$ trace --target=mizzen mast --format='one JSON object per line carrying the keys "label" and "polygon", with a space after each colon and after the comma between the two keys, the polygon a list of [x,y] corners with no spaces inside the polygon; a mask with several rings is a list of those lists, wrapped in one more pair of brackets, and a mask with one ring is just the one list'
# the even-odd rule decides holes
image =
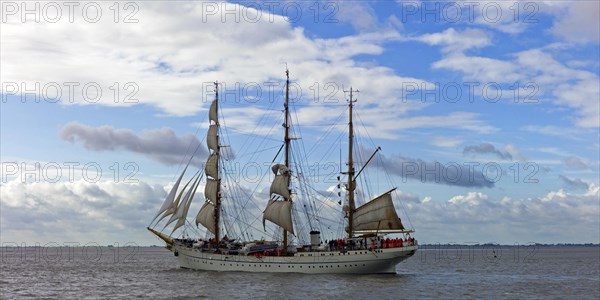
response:
{"label": "mizzen mast", "polygon": [[354,178],[355,172],[353,158],[353,142],[354,138],[353,125],[353,103],[357,101],[353,99],[353,92],[360,92],[357,90],[353,90],[351,86],[349,93],[349,124],[349,137],[348,168],[347,174],[348,178],[347,188],[348,196],[348,222],[349,226],[348,231],[348,237],[351,238],[353,237],[354,216],[355,206],[355,182]]}

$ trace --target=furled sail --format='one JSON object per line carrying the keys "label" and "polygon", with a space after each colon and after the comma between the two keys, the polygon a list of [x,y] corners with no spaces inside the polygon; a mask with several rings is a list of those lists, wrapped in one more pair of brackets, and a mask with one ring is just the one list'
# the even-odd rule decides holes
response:
{"label": "furled sail", "polygon": [[275,164],[272,168],[275,177],[270,188],[270,194],[276,194],[282,196],[286,201],[277,201],[273,199],[270,200],[263,214],[263,227],[266,219],[278,225],[289,232],[294,233],[291,213],[292,211],[292,201],[290,201],[289,181],[290,173],[288,168],[284,165],[280,164]]}
{"label": "furled sail", "polygon": [[214,153],[210,155],[209,156],[205,166],[205,174],[213,178],[217,178],[218,176],[218,161],[219,157],[218,153]]}
{"label": "furled sail", "polygon": [[207,137],[207,145],[209,149],[213,151],[208,158],[205,167],[205,174],[207,175],[204,193],[206,201],[196,216],[196,225],[201,224],[218,238],[219,233],[216,214],[218,214],[219,196],[219,148],[218,125],[218,93],[217,98],[212,102],[209,111],[209,122],[214,123],[209,126]]}
{"label": "furled sail", "polygon": [[198,176],[196,180],[188,192],[185,196],[184,201],[185,204],[177,222],[172,231],[173,232],[180,227],[184,225],[186,220],[189,209],[196,191],[200,182],[200,180],[201,176]]}
{"label": "furled sail", "polygon": [[216,203],[218,194],[217,196],[218,181],[213,179],[207,178],[207,180],[204,193],[206,198],[214,203]]}
{"label": "furled sail", "polygon": [[208,148],[214,151],[217,151],[218,147],[218,126],[213,124],[209,126],[209,128],[207,136],[207,144]]}
{"label": "furled sail", "polygon": [[214,212],[215,214],[215,209],[214,205],[210,202],[207,201],[202,207],[196,217],[196,225],[200,224],[206,228],[211,232],[214,234],[216,233],[215,221],[215,217]]}
{"label": "furled sail", "polygon": [[174,206],[172,205],[178,205],[174,203],[174,202],[178,187],[187,169],[187,164],[186,166],[178,179],[172,188],[162,205],[158,212],[154,218],[153,221],[160,215],[168,210]]}
{"label": "furled sail", "polygon": [[404,228],[398,216],[394,207],[391,195],[392,190],[376,198],[356,209],[353,215],[354,221],[354,230],[403,230]]}
{"label": "furled sail", "polygon": [[218,122],[217,109],[217,101],[219,101],[215,99],[211,104],[211,105],[209,109],[209,121],[213,121],[216,123]]}
{"label": "furled sail", "polygon": [[265,224],[265,220],[269,220],[279,226],[291,233],[294,234],[292,219],[292,201],[283,201],[269,200],[268,204],[264,212],[263,217],[263,227]]}
{"label": "furled sail", "polygon": [[275,177],[270,188],[270,192],[271,194],[275,193],[283,197],[287,200],[291,199],[290,198],[289,185],[289,178],[290,176],[288,168],[284,165],[280,164],[277,164],[272,167],[272,170],[275,175]]}

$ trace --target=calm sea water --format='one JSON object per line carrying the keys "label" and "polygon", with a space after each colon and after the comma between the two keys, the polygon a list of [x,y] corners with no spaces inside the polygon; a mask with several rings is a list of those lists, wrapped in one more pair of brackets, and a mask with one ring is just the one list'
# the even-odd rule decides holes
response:
{"label": "calm sea water", "polygon": [[161,247],[124,247],[2,248],[2,260],[0,282],[0,296],[5,299],[24,298],[74,298],[81,299],[116,298],[186,299],[199,298],[216,299],[237,298],[322,299],[390,299],[413,298],[557,298],[600,299],[600,247],[457,247],[424,249],[397,267],[398,275],[320,275],[249,273],[225,273],[196,271],[180,269],[173,254]]}

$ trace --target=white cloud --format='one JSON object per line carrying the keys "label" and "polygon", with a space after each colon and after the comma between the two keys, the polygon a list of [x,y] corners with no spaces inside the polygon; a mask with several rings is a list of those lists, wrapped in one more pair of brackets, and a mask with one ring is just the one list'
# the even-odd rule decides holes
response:
{"label": "white cloud", "polygon": [[570,190],[588,190],[590,185],[582,180],[578,178],[572,179],[562,175],[559,175],[559,179],[563,182],[566,188]]}
{"label": "white cloud", "polygon": [[518,99],[514,96],[514,91],[503,91],[504,98],[513,101],[543,101],[548,98],[557,106],[573,108],[575,115],[571,117],[576,126],[583,128],[595,128],[600,127],[600,88],[598,84],[600,77],[596,74],[585,70],[569,68],[542,49],[531,49],[513,54],[515,59],[506,61],[497,59],[477,56],[468,56],[461,53],[447,53],[439,60],[432,64],[433,69],[445,69],[462,73],[464,80],[479,82],[480,86],[490,83],[513,85],[520,82],[520,95]]}
{"label": "white cloud", "polygon": [[72,182],[50,183],[46,182],[24,183],[18,180],[12,180],[1,184],[1,205],[3,241],[10,242],[44,243],[51,242],[96,242],[100,244],[134,242],[140,243],[152,241],[145,228],[156,208],[167,194],[162,186],[152,186],[144,183],[130,184],[102,181],[95,183],[79,180]]}
{"label": "white cloud", "polygon": [[561,149],[554,147],[540,147],[536,149],[540,152],[545,153],[546,153],[558,156],[568,156],[571,155],[567,152]]}
{"label": "white cloud", "polygon": [[357,31],[371,31],[376,29],[379,25],[377,15],[369,3],[354,1],[335,1],[335,7],[339,10],[335,15],[339,21],[350,23]]}
{"label": "white cloud", "polygon": [[579,43],[587,43],[589,42],[596,43],[600,42],[600,2],[596,1],[573,1],[563,2],[545,1],[545,4],[550,6],[551,10],[556,16],[551,32],[558,37],[564,40]]}
{"label": "white cloud", "polygon": [[447,137],[437,136],[435,136],[430,139],[429,143],[432,145],[439,147],[448,148],[452,148],[457,146],[463,142],[463,139],[459,138]]}
{"label": "white cloud", "polygon": [[[354,112],[356,120],[361,123],[361,128],[356,128],[359,135],[368,133],[371,137],[391,139],[396,139],[404,130],[416,128],[439,128],[468,131],[480,134],[489,134],[497,131],[498,129],[481,120],[481,116],[477,113],[463,112],[453,112],[446,114],[430,116],[410,116],[411,112],[424,109],[427,105],[419,102],[409,101],[402,103],[396,99],[382,99],[374,105],[368,101],[363,101],[361,96],[356,105]],[[264,135],[280,134],[278,126],[283,118],[282,111],[278,108],[279,103],[275,103],[276,106],[265,109],[254,106],[247,107],[223,108],[224,124],[235,132],[247,134]],[[314,106],[298,106],[292,117],[292,121],[308,127],[312,125],[319,125],[324,131],[330,127],[324,125],[343,125],[347,117],[347,110],[338,106],[316,105]],[[336,126],[335,131],[345,131],[345,126]],[[195,123],[205,129],[208,125],[204,123]],[[336,102],[340,102],[344,99],[338,98]],[[452,142],[446,139],[446,143]]]}
{"label": "white cloud", "polygon": [[480,201],[485,201],[488,197],[488,196],[480,192],[471,192],[466,195],[460,195],[452,197],[448,202],[448,203],[456,205],[464,204],[469,206],[478,205],[482,202]]}
{"label": "white cloud", "polygon": [[583,130],[579,128],[573,128],[563,127],[552,125],[546,125],[542,126],[538,125],[528,125],[521,128],[521,130],[529,132],[551,136],[559,137],[565,139],[581,139],[580,135],[590,133],[589,131]]}
{"label": "white cloud", "polygon": [[[5,82],[27,83],[27,87],[33,87],[37,81],[43,85],[49,82],[77,82],[81,84],[76,91],[74,103],[87,104],[80,95],[82,86],[91,81],[102,86],[103,95],[98,105],[133,105],[115,101],[111,87],[118,81],[122,88],[126,82],[134,82],[140,89],[134,96],[140,103],[153,106],[169,114],[186,115],[197,113],[206,102],[200,101],[204,96],[203,84],[217,80],[231,83],[265,82],[272,78],[283,82],[283,63],[287,62],[292,71],[292,78],[300,78],[306,82],[307,89],[315,82],[325,83],[334,78],[345,78],[347,84],[384,79],[395,81],[406,79],[394,75],[390,68],[380,67],[369,70],[358,66],[351,57],[362,54],[376,55],[383,52],[382,43],[400,38],[393,29],[333,39],[312,39],[306,36],[302,28],[294,27],[281,16],[262,13],[258,22],[247,22],[244,17],[238,22],[223,22],[221,14],[210,15],[203,11],[202,1],[172,6],[167,3],[142,2],[137,17],[139,23],[116,23],[110,18],[103,18],[97,23],[89,23],[80,19],[71,24],[65,17],[55,24],[28,22],[22,23],[16,18],[9,18],[2,31],[2,77]],[[234,4],[222,3],[224,9],[250,9]],[[63,103],[69,103],[66,86],[63,90]],[[393,88],[380,91],[390,99]],[[132,90],[121,90],[120,99]],[[108,4],[103,4],[103,8],[109,11]]]}
{"label": "white cloud", "polygon": [[[381,55],[385,50],[383,43],[405,40],[392,26],[379,26],[377,32],[363,32],[356,35],[328,39],[307,37],[302,28],[293,26],[281,15],[268,15],[264,10],[258,22],[223,22],[220,14],[209,15],[202,11],[202,1],[173,6],[164,3],[142,2],[137,16],[139,23],[114,23],[111,18],[102,18],[97,25],[79,20],[71,24],[64,18],[55,24],[28,22],[22,23],[12,18],[2,27],[2,79],[8,82],[24,83],[29,87],[50,82],[77,82],[81,84],[75,89],[74,104],[90,104],[82,98],[80,89],[88,82],[98,83],[103,93],[100,101],[94,105],[136,105],[121,100],[135,88],[125,89],[125,84],[132,81],[139,89],[133,96],[142,104],[152,106],[168,114],[182,116],[195,114],[204,109],[212,95],[212,82],[221,80],[223,89],[232,90],[236,84],[256,83],[262,87],[261,107],[272,100],[265,82],[277,82],[275,100],[282,98],[280,92],[284,80],[283,63],[287,63],[291,71],[291,81],[300,87],[303,99],[312,105],[302,110],[301,118],[323,112],[320,103],[332,100],[345,104],[344,90],[352,85],[361,90],[359,106],[367,126],[380,137],[395,138],[398,130],[420,126],[429,127],[448,121],[459,128],[479,132],[491,132],[493,128],[481,121],[476,114],[458,112],[447,115],[409,118],[403,112],[425,107],[419,104],[399,103],[403,83],[409,82],[421,86],[427,82],[417,78],[398,76],[391,68],[377,65],[368,66],[353,59],[358,55]],[[262,117],[258,108],[238,109],[223,105],[224,113],[237,111],[244,116],[237,121],[229,120],[228,126],[233,130],[244,131],[254,128]],[[222,92],[222,99],[229,101],[240,101],[243,95]],[[247,9],[237,4],[222,3],[226,9]],[[114,94],[114,82],[119,82],[121,92],[117,100]],[[70,104],[65,86],[61,103]],[[481,32],[474,30],[466,33],[479,37]],[[486,44],[485,37],[481,36],[482,41],[473,46]],[[269,130],[261,127],[260,132]]]}
{"label": "white cloud", "polygon": [[596,128],[600,127],[600,89],[599,82],[600,78],[597,76],[592,76],[591,78],[579,81],[573,84],[571,83],[567,83],[559,84],[553,92],[557,100],[557,104],[564,105],[574,108],[577,112],[578,117],[574,118],[575,124],[580,127],[585,128]]}
{"label": "white cloud", "polygon": [[396,112],[394,107],[390,108],[381,107],[377,110],[373,109],[358,113],[360,118],[365,123],[365,128],[371,136],[386,138],[398,138],[397,132],[401,132],[409,129],[420,128],[451,128],[455,130],[459,129],[481,134],[489,134],[497,131],[498,129],[481,120],[479,114],[467,112],[452,112],[446,115],[430,116],[406,116]]}
{"label": "white cloud", "polygon": [[[151,185],[144,183],[130,184],[101,181],[96,183],[79,180],[72,182],[50,183],[45,182],[25,183],[18,180],[12,180],[1,184],[1,223],[4,242],[24,242],[28,244],[54,242],[94,242],[105,244],[132,242],[143,245],[161,243],[145,229],[171,186]],[[472,192],[462,195],[457,195],[443,202],[425,196],[421,201],[415,194],[399,192],[394,199],[404,208],[417,231],[416,235],[419,240],[429,242],[494,242],[511,244],[515,242],[598,242],[600,189],[597,184],[591,184],[581,194],[558,190],[533,199],[514,199],[507,197],[496,199],[480,192]],[[340,208],[334,199],[320,199],[329,202],[319,210],[333,214]],[[255,212],[260,212],[256,202],[251,202],[247,208]],[[197,201],[190,210],[191,214],[199,209],[201,201]],[[325,215],[322,222],[329,222],[332,215]],[[408,225],[407,218],[403,217],[403,221]],[[251,226],[261,227],[251,222]],[[261,191],[254,197],[259,198]]]}
{"label": "white cloud", "polygon": [[[335,2],[331,1],[324,1],[322,7],[326,10],[320,12],[323,16],[321,17],[325,20],[331,21],[330,23],[344,22],[350,24],[357,32],[373,32],[380,31],[392,28],[402,30],[404,26],[402,22],[393,14],[387,17],[384,21],[379,21],[380,18],[369,2],[336,0]],[[310,2],[305,2],[310,5],[309,9],[314,10],[314,3]]]}
{"label": "white cloud", "polygon": [[[565,41],[579,43],[600,42],[600,4],[596,1],[554,1],[550,0],[534,1],[505,1],[483,0],[473,1],[468,0],[460,2],[463,9],[463,15],[474,14],[474,23],[502,32],[514,35],[522,33],[529,27],[535,26],[542,21],[545,15],[549,15],[554,19],[550,32],[557,37]],[[463,17],[464,22],[471,22],[467,17]]]}
{"label": "white cloud", "polygon": [[[562,242],[567,243],[600,242],[598,239],[600,226],[600,206],[598,202],[600,195],[600,188],[592,183],[587,190],[582,193],[572,193],[561,190],[550,192],[540,197],[529,199],[514,199],[507,197],[500,199],[495,199],[481,192],[470,192],[464,195],[457,195],[446,201],[437,201],[425,196],[419,203],[408,202],[404,204],[411,219],[417,230],[416,234],[417,238],[430,243],[441,242],[477,242],[481,243],[492,242],[509,244],[533,242],[552,243]],[[451,230],[439,230],[446,227]]]}
{"label": "white cloud", "polygon": [[504,148],[504,150],[512,156],[513,160],[514,160],[522,162],[528,161],[527,160],[522,154],[520,150],[515,146],[511,144],[507,144]]}
{"label": "white cloud", "polygon": [[479,5],[472,10],[475,12],[475,23],[503,32],[511,34],[517,34],[523,32],[526,28],[528,24],[538,21],[535,15],[538,9],[538,5],[535,4],[532,6],[523,5],[522,2],[510,1],[502,1],[484,0],[475,2],[465,1],[465,3],[471,3],[471,5]]}
{"label": "white cloud", "polygon": [[485,31],[478,29],[473,29],[469,28],[461,31],[458,31],[453,28],[449,28],[442,32],[429,34],[425,34],[413,39],[432,45],[439,45],[443,46],[443,52],[462,52],[469,49],[476,48],[482,48],[491,45],[491,41],[489,36]]}
{"label": "white cloud", "polygon": [[512,63],[492,58],[476,56],[466,56],[462,54],[458,54],[456,55],[448,55],[437,61],[432,64],[433,69],[446,69],[461,72],[466,80],[477,82],[483,84],[492,82],[499,83],[513,83],[516,81],[521,79],[522,77],[518,72],[518,66]]}
{"label": "white cloud", "polygon": [[[278,126],[273,127],[271,120],[283,120],[283,114],[281,111],[264,109],[254,106],[249,107],[241,108],[224,108],[222,112],[224,116],[223,120],[221,120],[221,124],[229,129],[233,129],[234,132],[257,135],[265,135],[280,134],[280,127]],[[208,123],[202,127],[208,128]],[[264,120],[270,120],[267,122]]]}
{"label": "white cloud", "polygon": [[567,156],[563,161],[564,164],[567,168],[577,170],[585,170],[590,168],[590,166],[580,158],[576,156]]}

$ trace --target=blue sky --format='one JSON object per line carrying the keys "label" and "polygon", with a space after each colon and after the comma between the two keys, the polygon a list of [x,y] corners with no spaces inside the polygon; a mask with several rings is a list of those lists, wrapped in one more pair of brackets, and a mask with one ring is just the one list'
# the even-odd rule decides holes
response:
{"label": "blue sky", "polygon": [[[371,193],[382,192],[390,186],[382,182],[384,165],[398,189],[396,196],[403,220],[409,219],[418,239],[427,242],[495,242],[508,244],[534,242],[600,242],[599,168],[600,164],[600,54],[599,9],[597,1],[560,2],[476,1],[461,2],[409,1],[320,1],[286,2],[276,7],[270,2],[167,2],[152,1],[112,7],[100,2],[101,15],[96,16],[81,2],[70,22],[66,5],[57,3],[63,14],[57,18],[49,4],[40,2],[38,23],[33,15],[23,15],[21,4],[4,3],[0,27],[1,135],[2,184],[1,211],[2,242],[39,243],[71,241],[109,243],[157,244],[156,240],[144,230],[167,194],[191,145],[203,142],[212,81],[222,82],[222,112],[237,159],[243,164],[250,158],[261,165],[271,161],[280,144],[282,95],[286,62],[294,85],[303,93],[295,103],[295,119],[302,127],[302,144],[310,151],[309,163],[340,163],[339,148],[345,148],[344,126],[334,126],[324,142],[314,147],[334,121],[346,122],[344,89],[359,88],[357,108],[358,138],[365,154],[380,145],[383,150],[369,176],[378,179]],[[472,166],[477,179],[454,182],[442,176],[456,165],[465,170]],[[401,169],[408,164],[435,167],[438,161],[437,178]],[[331,190],[332,182],[316,182],[315,189]],[[255,156],[259,144],[271,150]]]}

